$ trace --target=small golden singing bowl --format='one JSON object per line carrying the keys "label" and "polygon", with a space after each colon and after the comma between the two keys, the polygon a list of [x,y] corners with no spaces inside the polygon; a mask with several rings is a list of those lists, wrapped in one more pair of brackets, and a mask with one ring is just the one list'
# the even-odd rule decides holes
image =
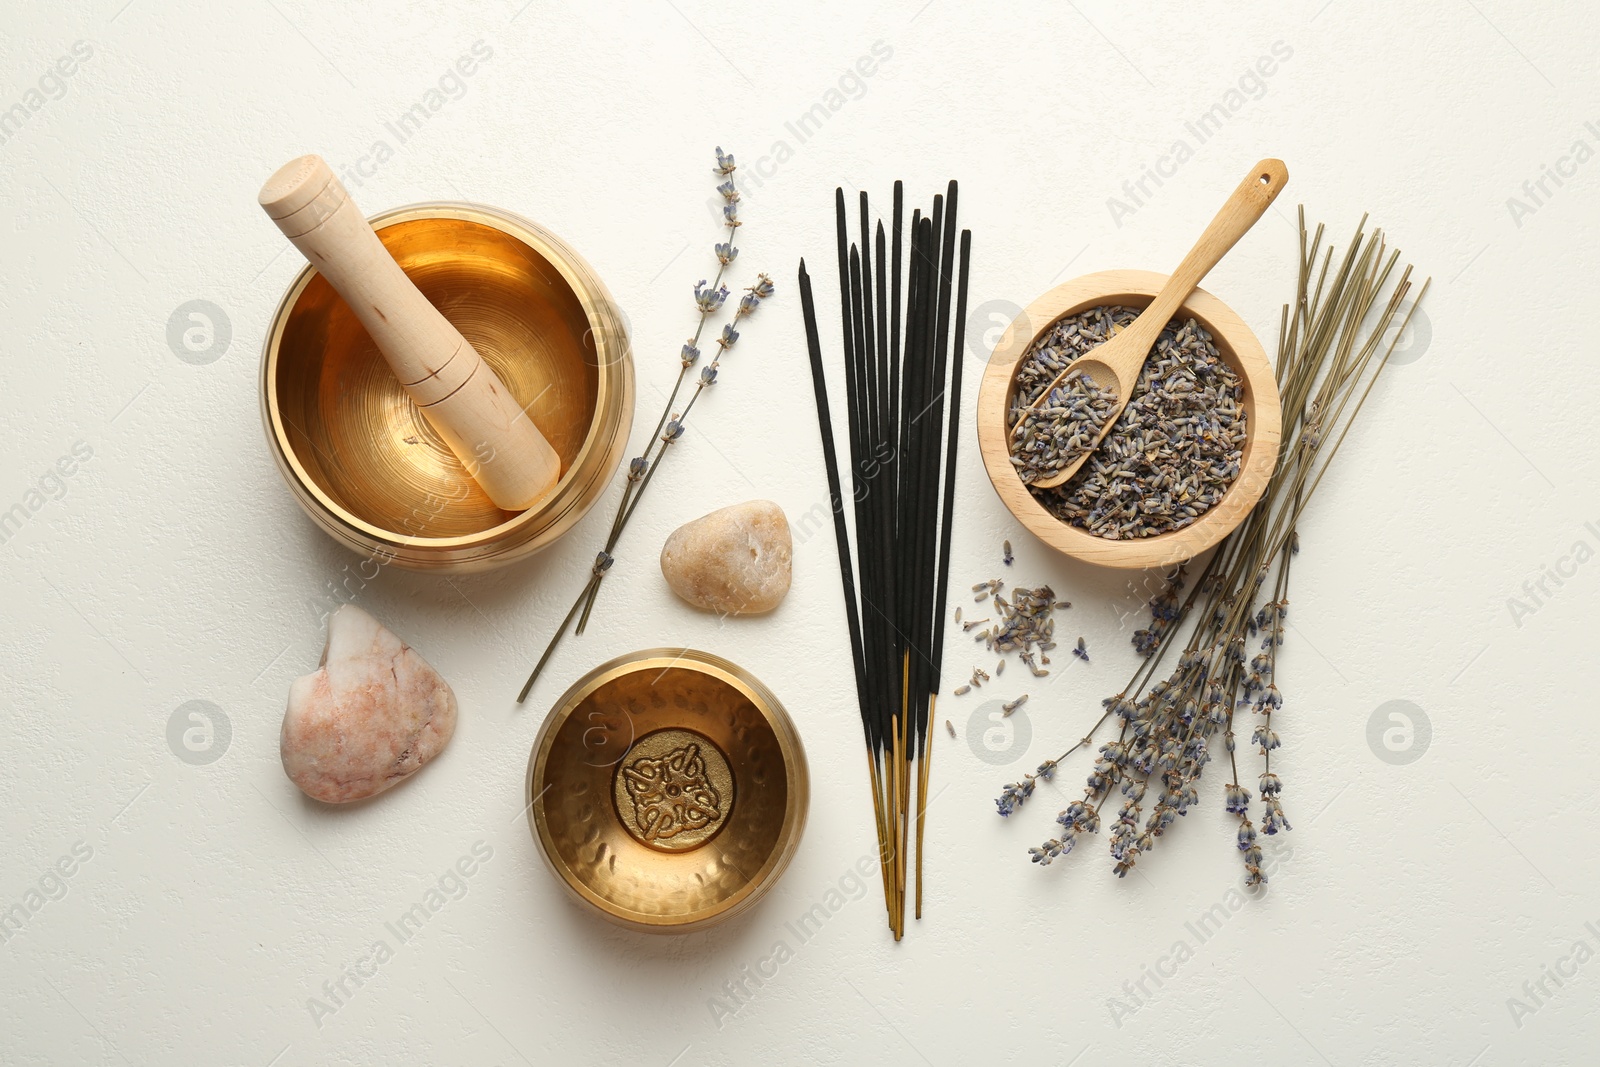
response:
{"label": "small golden singing bowl", "polygon": [[768,891],[789,864],[802,835],[809,799],[808,771],[803,748],[790,719],[774,695],[748,672],[715,655],[687,649],[652,649],[621,657],[595,668],[568,690],[548,715],[530,755],[526,796],[530,828],[551,870],[577,901],[619,925],[644,932],[679,933],[706,928],[747,910]]}
{"label": "small golden singing bowl", "polygon": [[982,378],[977,409],[978,442],[989,477],[1004,504],[1021,523],[1047,545],[1084,562],[1124,569],[1165,567],[1195,557],[1231,533],[1259,501],[1275,467],[1280,444],[1281,405],[1272,366],[1254,332],[1232,309],[1206,290],[1195,288],[1173,317],[1194,319],[1211,335],[1219,355],[1241,378],[1247,430],[1238,475],[1217,503],[1184,528],[1144,538],[1109,540],[1060,520],[1037,501],[1011,462],[1006,420],[1014,393],[1017,368],[1030,346],[1059,319],[1101,305],[1119,305],[1143,310],[1167,282],[1167,275],[1144,271],[1110,270],[1075,278],[1042,295],[1023,311],[1000,338]]}
{"label": "small golden singing bowl", "polygon": [[479,205],[432,203],[391,210],[370,219],[384,245],[420,290],[463,334],[500,376],[562,459],[562,477],[551,495],[527,512],[504,512],[494,505],[416,407],[344,300],[309,264],[299,273],[276,311],[265,340],[262,369],[262,410],[270,448],[295,498],[318,526],[349,548],[380,561],[418,570],[472,571],[506,564],[545,547],[574,525],[602,494],[621,459],[633,415],[633,369],[625,325],[606,288],[577,253],[548,230],[512,214]]}

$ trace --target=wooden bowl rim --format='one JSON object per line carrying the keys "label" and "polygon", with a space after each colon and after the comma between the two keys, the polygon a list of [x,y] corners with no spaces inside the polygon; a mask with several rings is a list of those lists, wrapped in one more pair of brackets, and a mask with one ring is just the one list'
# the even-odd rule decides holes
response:
{"label": "wooden bowl rim", "polygon": [[[653,648],[620,656],[599,665],[580,678],[553,704],[532,747],[526,772],[524,796],[529,827],[546,865],[573,899],[617,925],[648,933],[685,933],[703,929],[744,912],[767,894],[791,863],[804,831],[810,800],[809,772],[803,744],[790,716],[773,692],[748,671],[715,654],[687,648]],[[743,694],[760,712],[772,730],[783,756],[788,789],[779,839],[761,867],[736,892],[713,907],[682,918],[642,913],[619,907],[594,892],[562,863],[550,834],[542,801],[544,772],[559,729],[593,692],[619,677],[642,671],[664,671],[670,668],[693,670],[721,681]]]}
{"label": "wooden bowl rim", "polygon": [[1005,431],[1006,410],[1012,393],[1016,366],[1033,342],[1063,316],[1105,304],[1130,303],[1142,307],[1159,292],[1169,276],[1157,272],[1119,269],[1090,273],[1062,283],[1034,300],[1009,324],[990,357],[981,381],[976,416],[979,445],[989,478],[1005,506],[1022,525],[1050,547],[1083,562],[1123,569],[1163,568],[1195,557],[1224,539],[1258,503],[1276,466],[1281,434],[1281,403],[1272,366],[1258,339],[1242,318],[1212,293],[1197,287],[1175,315],[1192,315],[1211,332],[1225,358],[1231,352],[1236,369],[1241,370],[1251,415],[1240,473],[1221,500],[1187,528],[1147,538],[1111,541],[1070,525],[1051,514],[1032,495],[1011,464]]}
{"label": "wooden bowl rim", "polygon": [[[580,304],[595,335],[599,371],[594,412],[583,445],[545,501],[494,526],[468,534],[436,538],[402,533],[367,522],[329,495],[306,471],[284,425],[277,383],[282,341],[292,311],[317,272],[308,262],[295,277],[274,313],[264,346],[262,369],[263,406],[275,452],[300,491],[303,505],[307,495],[323,517],[366,538],[394,548],[445,551],[495,545],[517,530],[554,524],[573,502],[570,490],[596,450],[610,447],[601,437],[615,393],[630,401],[630,383],[613,380],[607,369],[614,364],[628,365],[631,358],[630,340],[611,299],[579,255],[557,237],[527,219],[502,209],[462,202],[437,201],[406,205],[374,214],[368,220],[375,230],[414,221],[449,219],[483,225],[523,244],[555,268]],[[505,543],[504,551],[516,552],[515,543]]]}

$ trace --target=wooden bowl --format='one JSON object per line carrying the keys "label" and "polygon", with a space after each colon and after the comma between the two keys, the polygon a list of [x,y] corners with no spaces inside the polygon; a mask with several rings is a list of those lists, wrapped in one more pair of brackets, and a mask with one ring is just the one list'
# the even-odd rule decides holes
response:
{"label": "wooden bowl", "polygon": [[422,204],[381,213],[370,220],[385,246],[429,300],[450,319],[506,383],[562,459],[562,476],[554,492],[532,510],[506,513],[491,502],[413,403],[345,302],[309,264],[300,272],[280,304],[267,333],[262,361],[262,411],[270,449],[298,504],[336,541],[379,562],[418,570],[463,571],[488,569],[534,553],[571,528],[604,491],[621,458],[632,419],[633,375],[627,332],[607,290],[577,253],[542,227],[504,211],[464,204]]}
{"label": "wooden bowl", "polygon": [[644,932],[673,933],[703,929],[747,910],[771,888],[790,862],[802,835],[809,799],[808,771],[803,748],[790,719],[773,694],[750,674],[715,655],[686,649],[653,649],[618,658],[596,668],[571,687],[547,716],[530,756],[526,784],[529,823],[544,858],[568,893],[586,908],[619,925]]}
{"label": "wooden bowl", "polygon": [[1212,294],[1196,288],[1174,317],[1193,318],[1211,334],[1220,357],[1241,376],[1244,391],[1242,405],[1248,419],[1240,472],[1221,500],[1187,527],[1143,539],[1107,540],[1060,520],[1035,499],[1010,462],[1005,418],[1015,391],[1015,371],[1028,347],[1059,319],[1100,305],[1147,306],[1165,283],[1168,276],[1148,271],[1112,270],[1071,279],[1035,300],[1007,328],[990,358],[980,386],[977,410],[977,438],[988,474],[1003,503],[1024,526],[1051,547],[1084,562],[1125,569],[1165,567],[1192,558],[1226,538],[1258,502],[1275,467],[1280,442],[1281,405],[1271,364],[1255,335],[1239,316]]}

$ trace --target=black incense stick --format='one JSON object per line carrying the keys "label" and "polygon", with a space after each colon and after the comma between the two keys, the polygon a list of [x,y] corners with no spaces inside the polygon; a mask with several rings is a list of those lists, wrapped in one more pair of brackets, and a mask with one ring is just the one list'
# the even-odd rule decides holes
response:
{"label": "black incense stick", "polygon": [[813,295],[809,277],[802,258],[798,277],[819,422],[821,430],[831,509],[833,513],[838,554],[844,588],[853,662],[859,684],[864,675],[860,620],[855,598],[855,584],[838,467],[838,463],[815,314]]}
{"label": "black incense stick", "polygon": [[[940,552],[934,644],[935,649],[942,649],[948,588],[951,534],[955,492],[955,466],[959,444],[960,408],[971,238],[970,230],[961,234],[959,280],[954,331],[955,354],[953,358],[950,385],[950,412],[946,449],[946,474],[944,490],[942,532]],[[941,683],[940,672],[936,671],[932,688],[937,693]],[[954,196],[954,182],[952,182],[952,200]]]}

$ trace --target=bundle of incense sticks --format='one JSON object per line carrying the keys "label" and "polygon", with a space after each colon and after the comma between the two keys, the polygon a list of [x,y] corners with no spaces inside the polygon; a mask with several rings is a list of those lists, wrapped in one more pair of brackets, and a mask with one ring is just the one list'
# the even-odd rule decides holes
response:
{"label": "bundle of incense sticks", "polygon": [[[896,941],[904,934],[909,859],[915,842],[914,884],[915,916],[921,918],[924,840],[933,711],[940,680],[954,497],[971,231],[961,231],[959,269],[956,258],[957,183],[951,180],[946,196],[935,196],[930,215],[914,209],[909,224],[909,261],[905,262],[902,183],[895,182],[890,233],[880,218],[869,242],[870,217],[867,193],[860,193],[859,244],[850,241],[844,192],[835,191],[845,396],[847,403],[851,498],[844,497],[810,277],[801,260],[799,283],[838,550],[860,714],[865,736],[888,920]],[[951,316],[952,286],[959,272],[954,321]]]}

